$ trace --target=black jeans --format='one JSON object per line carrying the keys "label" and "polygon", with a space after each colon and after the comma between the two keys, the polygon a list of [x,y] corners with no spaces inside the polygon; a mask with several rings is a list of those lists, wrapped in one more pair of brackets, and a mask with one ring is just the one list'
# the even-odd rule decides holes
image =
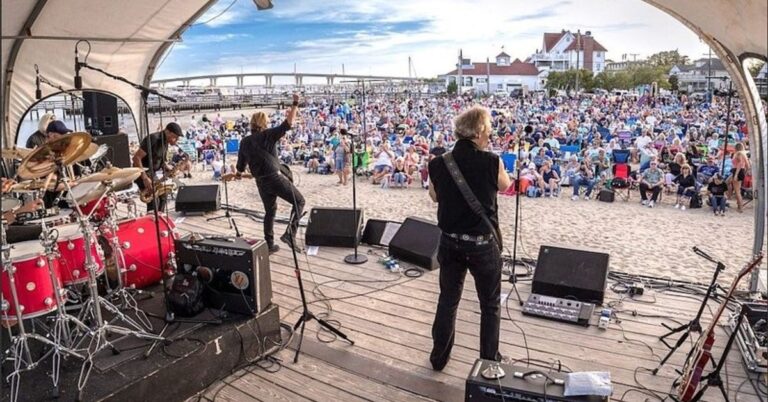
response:
{"label": "black jeans", "polygon": [[432,329],[433,347],[430,358],[434,368],[440,369],[447,363],[454,343],[456,314],[463,290],[464,280],[468,269],[474,278],[481,312],[480,333],[480,358],[499,361],[501,356],[498,352],[500,323],[501,259],[500,252],[495,240],[482,244],[457,240],[443,234],[440,241],[438,260],[440,264],[440,294],[435,318]]}
{"label": "black jeans", "polygon": [[299,224],[299,220],[302,214],[305,203],[304,197],[292,183],[280,173],[275,175],[259,178],[256,181],[260,196],[264,205],[265,210],[264,225],[264,234],[265,240],[269,246],[274,245],[274,221],[277,210],[277,197],[281,198],[292,205],[291,220],[286,232],[290,234],[294,240],[298,229]]}
{"label": "black jeans", "polygon": [[660,193],[663,187],[659,186],[651,187],[644,183],[640,183],[640,192],[641,198],[643,201],[647,200],[647,196],[645,192],[650,191],[652,192],[652,196],[651,201],[656,202]]}

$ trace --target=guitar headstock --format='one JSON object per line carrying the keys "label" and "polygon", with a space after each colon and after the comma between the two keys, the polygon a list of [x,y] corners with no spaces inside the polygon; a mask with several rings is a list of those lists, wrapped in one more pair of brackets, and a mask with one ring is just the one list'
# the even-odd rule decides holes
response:
{"label": "guitar headstock", "polygon": [[736,277],[736,278],[740,279],[760,264],[763,258],[763,252],[754,256],[739,272]]}

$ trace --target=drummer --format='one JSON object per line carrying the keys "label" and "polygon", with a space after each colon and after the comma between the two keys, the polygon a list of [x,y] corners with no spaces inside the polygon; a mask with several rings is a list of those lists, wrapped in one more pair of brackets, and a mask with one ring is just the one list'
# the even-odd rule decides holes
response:
{"label": "drummer", "polygon": [[[23,205],[2,212],[3,225],[5,225],[7,239],[8,243],[15,243],[25,241],[38,239],[41,232],[41,225],[15,225],[17,215],[24,213],[34,212],[42,208],[43,204],[41,199],[29,201]],[[3,177],[0,180],[2,184],[2,194],[4,199],[14,182],[16,181]]]}
{"label": "drummer", "polygon": [[[47,140],[55,139],[62,135],[73,132],[61,120],[52,120],[46,128]],[[43,197],[46,208],[52,208],[58,206],[66,208],[68,205],[60,199],[62,192],[50,191],[46,191]],[[58,205],[56,201],[58,198],[60,205]]]}
{"label": "drummer", "polygon": [[57,119],[53,113],[45,113],[41,118],[38,125],[38,130],[29,137],[26,142],[26,148],[31,149],[35,148],[43,144],[48,138],[48,127],[50,123]]}
{"label": "drummer", "polygon": [[[183,134],[180,126],[176,122],[171,122],[166,125],[165,129],[159,132],[151,134],[142,140],[139,148],[133,156],[133,166],[144,170],[141,175],[136,181],[136,183],[142,192],[146,189],[153,190],[153,181],[157,181],[166,169],[168,149],[168,146],[176,145],[179,139]],[[158,210],[164,210],[168,196],[163,195],[158,198]],[[156,172],[149,172],[149,166],[148,147],[149,141],[151,141],[152,161],[152,166]],[[147,204],[147,212],[151,211],[155,209],[154,199]]]}

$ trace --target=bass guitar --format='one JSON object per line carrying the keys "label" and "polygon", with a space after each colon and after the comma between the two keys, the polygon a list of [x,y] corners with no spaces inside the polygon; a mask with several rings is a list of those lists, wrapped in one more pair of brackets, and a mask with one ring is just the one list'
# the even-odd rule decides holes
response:
{"label": "bass guitar", "polygon": [[764,255],[761,254],[754,257],[737,275],[734,279],[726,296],[713,318],[706,331],[702,332],[700,337],[689,356],[683,368],[682,381],[677,389],[679,402],[688,402],[692,401],[698,390],[703,376],[703,371],[712,358],[711,350],[715,340],[715,329],[719,319],[726,308],[728,300],[735,290],[740,280],[761,263]]}

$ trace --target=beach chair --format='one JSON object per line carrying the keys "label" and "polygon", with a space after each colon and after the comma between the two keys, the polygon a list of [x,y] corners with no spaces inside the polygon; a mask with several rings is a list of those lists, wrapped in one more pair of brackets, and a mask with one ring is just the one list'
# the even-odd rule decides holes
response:
{"label": "beach chair", "polygon": [[502,153],[501,156],[503,162],[505,166],[505,170],[510,174],[514,172],[517,155],[513,153]]}
{"label": "beach chair", "polygon": [[619,197],[626,201],[630,199],[632,189],[634,184],[631,175],[631,168],[629,164],[625,162],[626,163],[615,163],[612,167],[612,177],[610,186]]}
{"label": "beach chair", "polygon": [[629,159],[630,155],[630,150],[624,149],[621,149],[617,150],[613,150],[612,155],[614,165],[615,164],[628,164]]}

